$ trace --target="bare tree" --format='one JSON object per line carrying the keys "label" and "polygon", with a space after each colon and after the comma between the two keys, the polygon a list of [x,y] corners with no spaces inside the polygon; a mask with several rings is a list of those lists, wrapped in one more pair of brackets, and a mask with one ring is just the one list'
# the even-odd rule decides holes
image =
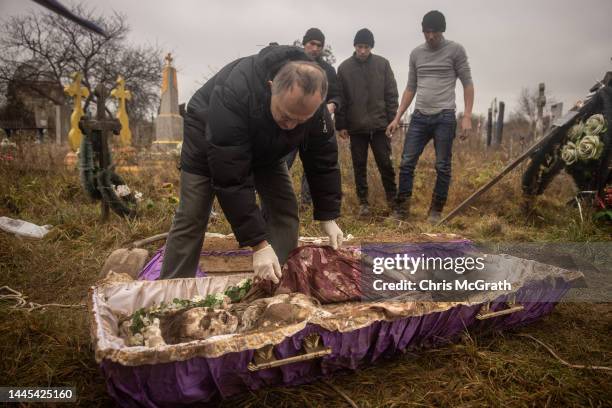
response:
{"label": "bare tree", "polygon": [[49,86],[40,86],[45,82],[55,83],[60,87],[70,81],[70,75],[75,72],[82,72],[83,84],[91,90],[99,83],[103,83],[108,88],[113,87],[118,75],[123,75],[133,96],[127,106],[133,118],[145,118],[157,110],[162,67],[162,52],[157,46],[128,44],[126,37],[129,29],[125,16],[117,13],[107,16],[98,15],[81,5],[76,5],[71,8],[73,12],[95,23],[106,31],[107,37],[97,35],[53,13],[30,12],[29,14],[10,17],[0,22],[0,91],[6,91],[9,84],[28,88],[33,92],[58,104],[64,103],[64,96],[49,91]]}
{"label": "bare tree", "polygon": [[327,44],[326,44],[323,50],[323,52],[322,56],[323,60],[332,65],[336,62],[336,58],[333,52],[331,45]]}
{"label": "bare tree", "polygon": [[529,88],[522,88],[521,92],[519,96],[518,105],[516,113],[526,119],[531,123],[535,122],[536,118],[537,110],[537,103],[538,93],[537,89],[530,90]]}
{"label": "bare tree", "polygon": [[[515,113],[534,124],[537,118],[538,106],[538,88],[534,87],[533,89],[526,88],[522,88],[518,101],[518,105]],[[546,90],[545,92],[546,102],[546,106],[549,107],[557,102],[557,99]]]}

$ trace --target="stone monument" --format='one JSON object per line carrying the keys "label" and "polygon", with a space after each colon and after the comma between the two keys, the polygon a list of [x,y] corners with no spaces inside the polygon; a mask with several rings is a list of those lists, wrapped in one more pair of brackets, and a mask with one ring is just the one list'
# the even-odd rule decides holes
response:
{"label": "stone monument", "polygon": [[551,117],[549,126],[551,126],[559,119],[563,116],[563,102],[559,102],[550,105]]}
{"label": "stone monument", "polygon": [[162,148],[166,147],[174,149],[183,140],[183,118],[179,115],[178,96],[178,91],[176,70],[172,65],[173,60],[169,52],[165,58],[165,64],[162,74],[161,101],[159,114],[155,121],[155,139],[154,143],[158,148]]}

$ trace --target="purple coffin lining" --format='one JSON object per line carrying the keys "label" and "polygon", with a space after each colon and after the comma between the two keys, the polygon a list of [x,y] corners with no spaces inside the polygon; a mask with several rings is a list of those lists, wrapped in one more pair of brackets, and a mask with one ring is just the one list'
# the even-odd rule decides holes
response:
{"label": "purple coffin lining", "polygon": [[364,244],[361,246],[363,253],[371,257],[388,256],[398,254],[406,254],[412,256],[426,255],[430,257],[437,256],[448,256],[452,257],[461,255],[467,252],[477,250],[472,241],[464,239],[452,241],[444,242],[403,243],[370,243]]}
{"label": "purple coffin lining", "polygon": [[[417,256],[426,251],[431,256],[445,254],[456,251],[461,252],[474,249],[472,242],[468,240],[458,240],[456,241],[433,243],[409,243],[405,244],[387,243],[368,244],[364,246],[365,252],[371,256],[382,256],[390,253],[407,254]],[[138,275],[138,280],[155,280],[159,279],[164,256],[165,246],[162,246],[153,256]],[[253,252],[247,249],[245,250],[224,250],[202,251],[200,257],[215,256],[250,256]],[[206,272],[202,271],[198,265],[196,272],[196,277],[202,277],[206,276]]]}
{"label": "purple coffin lining", "polygon": [[[164,256],[165,246],[161,246],[145,266],[138,276],[138,280],[147,280],[151,281],[159,279],[163,262]],[[207,275],[202,271],[198,264],[195,277],[203,277]]]}
{"label": "purple coffin lining", "polygon": [[[250,373],[246,367],[252,359],[254,350],[231,353],[215,358],[196,357],[188,360],[162,364],[131,367],[105,360],[101,364],[106,380],[109,393],[120,405],[126,407],[147,406],[151,407],[174,406],[198,401],[205,402],[219,396],[223,398],[246,391],[272,385],[297,385],[306,383],[344,369],[354,369],[399,352],[449,343],[467,328],[474,331],[495,329],[500,330],[532,322],[551,312],[555,305],[572,285],[559,277],[552,287],[542,283],[532,284],[517,291],[517,301],[526,307],[520,312],[483,321],[475,319],[481,305],[454,307],[446,311],[388,321],[378,321],[366,327],[349,332],[328,331],[316,325],[308,325],[301,331],[286,339],[275,347],[276,358],[286,358],[300,353],[302,338],[313,332],[320,334],[324,345],[332,349],[332,354],[323,358]],[[501,309],[506,296],[500,296],[492,305],[493,310]],[[530,300],[535,292],[540,292],[539,302],[520,302],[527,296]]]}
{"label": "purple coffin lining", "polygon": [[[164,257],[165,246],[162,246],[153,256],[138,275],[138,280],[155,280],[159,279]],[[214,250],[210,251],[202,251],[200,257],[214,256],[250,256],[253,252],[250,250]],[[201,270],[198,264],[195,277],[202,277],[206,276],[206,272]]]}

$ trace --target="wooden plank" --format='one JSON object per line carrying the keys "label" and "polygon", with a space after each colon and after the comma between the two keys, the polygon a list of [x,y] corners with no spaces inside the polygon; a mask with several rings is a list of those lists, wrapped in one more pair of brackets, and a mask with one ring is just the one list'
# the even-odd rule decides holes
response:
{"label": "wooden plank", "polygon": [[[543,137],[537,141],[528,149],[518,157],[507,165],[503,170],[487,183],[472,194],[454,209],[450,212],[436,224],[438,226],[454,218],[457,214],[496,184],[507,174],[515,168],[528,157],[556,134],[561,126],[555,126]],[[571,122],[579,113],[579,111],[570,111],[562,118],[561,125]]]}

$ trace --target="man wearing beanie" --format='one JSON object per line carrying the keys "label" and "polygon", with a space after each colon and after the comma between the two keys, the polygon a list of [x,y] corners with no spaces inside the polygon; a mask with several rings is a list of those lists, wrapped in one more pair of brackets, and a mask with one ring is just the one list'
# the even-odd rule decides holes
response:
{"label": "man wearing beanie", "polygon": [[322,58],[325,44],[325,37],[322,31],[317,28],[309,28],[305,34],[302,41],[305,53],[309,56],[326,72],[328,81],[328,86],[327,107],[330,113],[334,113],[340,105],[341,98],[339,94],[338,83],[336,71],[333,66],[328,63]]}
{"label": "man wearing beanie", "polygon": [[403,93],[401,103],[394,120],[387,129],[387,133],[391,134],[397,129],[401,117],[410,105],[416,95],[415,107],[405,139],[400,168],[398,192],[398,205],[395,216],[399,218],[409,217],[410,200],[412,193],[414,171],[420,156],[428,143],[433,137],[436,156],[436,167],[437,176],[429,212],[428,221],[434,224],[440,220],[442,211],[446,201],[451,178],[452,145],[456,130],[455,101],[455,85],[458,77],[461,81],[464,92],[464,112],[461,127],[461,139],[465,138],[471,129],[471,120],[474,97],[474,88],[467,56],[464,48],[458,43],[445,39],[443,35],[446,28],[445,16],[436,10],[427,13],[422,20],[422,28],[426,42],[415,48],[410,55],[408,83]]}
{"label": "man wearing beanie", "polygon": [[[331,116],[338,108],[341,102],[336,71],[333,66],[328,63],[322,58],[325,42],[325,37],[322,31],[317,28],[311,28],[306,31],[302,41],[305,53],[321,67],[325,71],[328,82],[328,92],[326,102],[328,112],[326,112],[326,123],[333,124]],[[304,173],[301,182],[301,206],[309,206],[312,202],[309,187]],[[298,149],[295,149],[286,156],[287,168],[291,169],[297,155]],[[334,132],[333,125],[325,127],[328,131],[330,137],[334,137]]]}
{"label": "man wearing beanie", "polygon": [[344,106],[336,115],[336,128],[342,138],[350,137],[350,145],[354,171],[355,184],[360,205],[359,216],[369,216],[367,173],[368,148],[371,147],[380,173],[388,204],[393,210],[396,193],[395,174],[391,159],[391,146],[389,138],[385,134],[385,130],[396,114],[398,103],[398,94],[396,82],[388,60],[378,55],[371,54],[371,50],[374,46],[374,37],[371,31],[365,28],[358,31],[354,40],[355,53],[338,67],[338,77]]}

